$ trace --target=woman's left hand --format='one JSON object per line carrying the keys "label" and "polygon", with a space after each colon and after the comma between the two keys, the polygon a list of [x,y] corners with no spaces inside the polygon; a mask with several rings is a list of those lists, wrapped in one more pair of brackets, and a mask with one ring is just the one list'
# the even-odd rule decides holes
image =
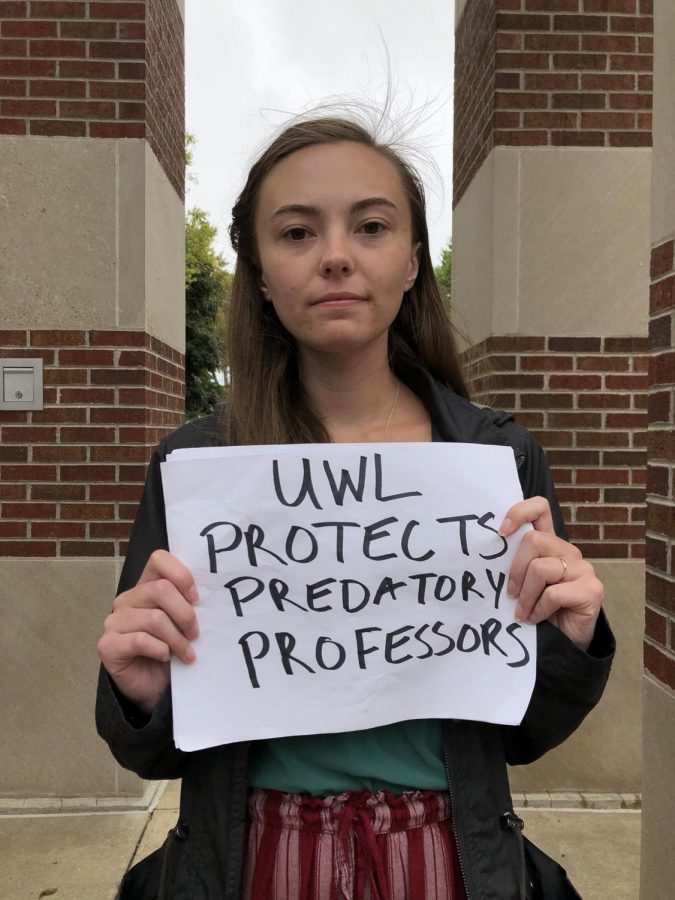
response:
{"label": "woman's left hand", "polygon": [[514,614],[516,619],[533,624],[549,620],[561,630],[579,647],[586,650],[591,642],[604,595],[603,585],[596,576],[592,565],[585,560],[577,547],[556,536],[548,500],[543,497],[535,497],[515,503],[508,511],[499,530],[506,538],[527,522],[532,523],[534,530],[527,532],[522,539],[510,569],[507,591],[509,595],[518,599]]}

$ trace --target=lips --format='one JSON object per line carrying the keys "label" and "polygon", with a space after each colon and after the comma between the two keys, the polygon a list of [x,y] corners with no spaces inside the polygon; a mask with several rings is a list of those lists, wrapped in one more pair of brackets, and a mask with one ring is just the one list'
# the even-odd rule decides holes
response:
{"label": "lips", "polygon": [[312,305],[328,305],[337,306],[348,305],[365,301],[365,297],[348,292],[332,292],[324,295],[315,300]]}

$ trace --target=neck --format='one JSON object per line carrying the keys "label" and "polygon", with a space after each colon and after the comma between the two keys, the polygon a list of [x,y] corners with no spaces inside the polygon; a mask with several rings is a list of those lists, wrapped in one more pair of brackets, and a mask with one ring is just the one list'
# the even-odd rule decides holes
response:
{"label": "neck", "polygon": [[381,438],[396,395],[397,380],[390,368],[386,351],[355,354],[347,358],[338,354],[321,354],[303,353],[301,363],[302,381],[310,403],[334,440],[357,441]]}

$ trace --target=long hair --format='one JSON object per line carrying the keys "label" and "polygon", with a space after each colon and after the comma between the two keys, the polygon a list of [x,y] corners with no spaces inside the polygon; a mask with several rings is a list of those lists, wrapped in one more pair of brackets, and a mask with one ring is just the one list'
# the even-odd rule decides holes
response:
{"label": "long hair", "polygon": [[258,196],[262,182],[276,164],[289,155],[308,146],[350,141],[371,147],[392,163],[398,172],[410,205],[413,241],[421,244],[419,270],[413,287],[404,293],[400,310],[389,331],[389,356],[392,369],[402,360],[417,361],[458,394],[468,398],[454,339],[430,256],[424,190],[421,179],[413,167],[388,144],[378,142],[362,125],[340,117],[328,116],[294,123],[285,129],[260,156],[251,168],[246,183],[233,208],[230,238],[237,256],[229,307],[229,353],[231,386],[224,426],[227,442],[243,444],[268,444],[329,442],[327,431],[309,404],[300,379],[299,361],[295,341],[279,320],[272,304],[264,300],[260,287],[260,277],[254,221]]}

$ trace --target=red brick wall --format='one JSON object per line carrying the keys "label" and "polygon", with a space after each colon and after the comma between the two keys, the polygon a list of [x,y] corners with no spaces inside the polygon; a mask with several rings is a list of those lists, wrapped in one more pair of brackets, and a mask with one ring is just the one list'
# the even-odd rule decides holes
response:
{"label": "red brick wall", "polygon": [[642,558],[644,554],[645,488],[647,425],[647,340],[642,338],[505,336],[489,338],[466,353],[466,370],[473,398],[514,413],[517,421],[531,430],[547,452],[570,538],[590,558]]}
{"label": "red brick wall", "polygon": [[176,0],[147,0],[146,26],[147,30],[147,97],[146,112],[147,134],[150,145],[179,194],[184,196],[185,122],[184,69],[184,28]]}
{"label": "red brick wall", "polygon": [[649,415],[647,496],[646,587],[647,603],[646,610],[644,656],[646,668],[655,676],[675,690],[675,429],[675,282],[674,241],[670,240],[653,248],[651,259],[650,320]]}
{"label": "red brick wall", "polygon": [[184,359],[180,353],[143,331],[13,330],[0,332],[0,357],[42,357],[44,364],[44,409],[40,411],[0,411],[0,556],[61,557],[109,557],[123,555],[151,450],[161,436],[184,421]]}
{"label": "red brick wall", "polygon": [[184,80],[183,25],[175,0],[149,0],[145,2],[23,2],[0,2],[0,134],[110,138],[146,138],[176,190],[182,198],[184,187]]}
{"label": "red brick wall", "polygon": [[586,146],[609,147],[651,146],[653,37],[652,0],[468,0],[456,34],[456,57],[454,203],[458,203],[479,166],[493,145],[530,146]]}
{"label": "red brick wall", "polygon": [[495,0],[468,0],[456,30],[455,43],[453,170],[453,183],[454,203],[458,202],[476,172],[494,145],[493,117],[495,84]]}

